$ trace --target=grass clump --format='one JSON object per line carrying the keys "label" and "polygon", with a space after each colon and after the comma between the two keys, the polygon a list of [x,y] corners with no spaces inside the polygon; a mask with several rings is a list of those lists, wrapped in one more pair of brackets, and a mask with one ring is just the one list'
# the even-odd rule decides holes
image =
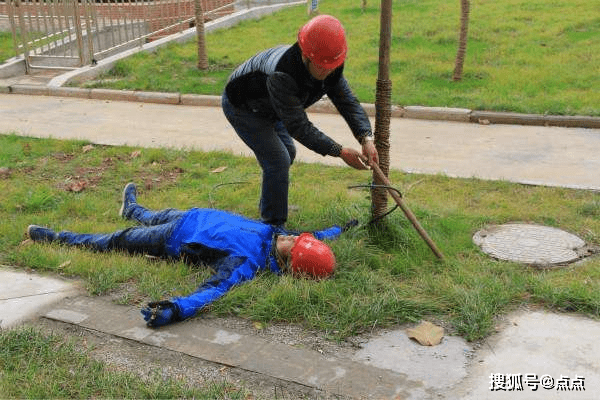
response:
{"label": "grass clump", "polygon": [[[348,189],[367,182],[371,178],[365,172],[345,168],[297,163],[292,167],[290,201],[300,211],[291,213],[287,227],[296,230],[313,230],[358,219],[361,225],[331,243],[339,266],[331,280],[315,281],[263,273],[251,282],[237,287],[204,311],[221,316],[235,315],[264,323],[279,322],[297,323],[326,332],[333,338],[340,339],[377,328],[430,318],[446,321],[450,331],[473,341],[491,334],[496,317],[522,305],[541,306],[556,310],[579,312],[593,317],[600,316],[600,260],[593,258],[557,270],[539,270],[514,263],[489,259],[472,242],[473,233],[488,225],[519,221],[555,226],[583,237],[592,247],[600,244],[597,192],[497,182],[390,172],[390,178],[404,194],[403,198],[447,259],[440,263],[400,210],[390,214],[380,226],[369,226],[370,201],[368,189]],[[0,262],[82,279],[91,295],[112,294],[120,303],[141,306],[146,302],[190,293],[212,274],[207,268],[116,252],[101,254],[66,246],[22,243],[25,229],[30,223],[79,232],[111,232],[132,225],[118,216],[122,189],[129,180],[137,183],[140,203],[152,209],[202,207],[214,207],[258,218],[258,200],[260,196],[260,170],[254,159],[225,153],[90,145],[80,141],[63,141],[0,135],[0,166],[7,169],[0,180],[0,188],[5,200],[0,206]]]}
{"label": "grass clump", "polygon": [[244,389],[237,389],[226,383],[190,384],[183,381],[161,376],[158,369],[151,375],[143,378],[130,372],[124,372],[92,358],[89,353],[91,349],[79,342],[29,327],[21,327],[16,329],[0,331],[0,392],[3,398],[49,398],[53,399],[96,398],[185,398],[210,399],[218,398],[245,399],[247,394]]}
{"label": "grass clump", "polygon": [[12,35],[10,32],[4,32],[0,31],[0,64],[4,62],[14,56],[14,47]]}

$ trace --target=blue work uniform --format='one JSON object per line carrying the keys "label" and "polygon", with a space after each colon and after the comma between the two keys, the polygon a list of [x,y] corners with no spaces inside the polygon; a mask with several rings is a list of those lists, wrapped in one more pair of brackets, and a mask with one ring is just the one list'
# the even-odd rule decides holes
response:
{"label": "blue work uniform", "polygon": [[[138,204],[133,204],[131,213],[126,216],[144,225],[129,228],[109,234],[82,234],[64,231],[58,233],[57,240],[65,244],[88,247],[98,251],[125,250],[134,253],[141,253],[173,259],[182,259],[193,264],[208,264],[215,270],[215,274],[205,281],[190,295],[172,298],[169,302],[175,306],[174,313],[166,323],[188,318],[229,291],[234,286],[254,278],[259,271],[267,269],[277,274],[281,273],[275,257],[275,242],[277,235],[299,234],[233,213],[215,209],[193,208],[186,211],[167,209],[160,211],[151,211]],[[312,232],[318,240],[338,238],[343,229],[336,225],[328,229]]]}

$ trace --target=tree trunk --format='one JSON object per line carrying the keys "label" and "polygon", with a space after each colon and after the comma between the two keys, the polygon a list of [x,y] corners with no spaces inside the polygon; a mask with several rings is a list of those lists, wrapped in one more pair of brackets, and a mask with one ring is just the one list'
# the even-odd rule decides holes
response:
{"label": "tree trunk", "polygon": [[[386,178],[389,173],[389,141],[390,131],[391,103],[392,83],[389,77],[389,68],[391,40],[392,36],[391,32],[392,18],[392,0],[382,0],[381,4],[380,31],[379,67],[376,85],[376,114],[374,138],[379,157],[379,167]],[[380,187],[375,187],[371,189],[372,205],[372,213],[373,219],[379,219],[384,216],[387,211],[387,190]],[[374,184],[380,186],[384,184],[379,177],[374,174],[373,179]]]}
{"label": "tree trunk", "polygon": [[194,0],[195,12],[195,17],[198,47],[198,69],[203,70],[209,69],[208,58],[206,50],[205,35],[204,23],[204,19],[202,7],[201,0]]}
{"label": "tree trunk", "polygon": [[455,62],[455,66],[453,76],[453,81],[459,81],[462,79],[462,75],[464,62],[468,38],[468,24],[469,20],[470,4],[469,0],[461,0],[461,24],[460,31],[459,44],[456,58]]}

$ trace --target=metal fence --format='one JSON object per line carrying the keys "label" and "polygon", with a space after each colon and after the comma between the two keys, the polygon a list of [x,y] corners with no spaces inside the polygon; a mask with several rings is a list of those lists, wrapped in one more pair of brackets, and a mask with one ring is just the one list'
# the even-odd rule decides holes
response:
{"label": "metal fence", "polygon": [[[14,41],[15,56],[24,56],[27,70],[37,67],[42,68],[70,69],[94,63],[113,54],[192,27],[195,22],[194,0],[39,0],[0,0],[0,14],[7,14]],[[232,13],[235,8],[235,0],[202,0],[205,22]]]}

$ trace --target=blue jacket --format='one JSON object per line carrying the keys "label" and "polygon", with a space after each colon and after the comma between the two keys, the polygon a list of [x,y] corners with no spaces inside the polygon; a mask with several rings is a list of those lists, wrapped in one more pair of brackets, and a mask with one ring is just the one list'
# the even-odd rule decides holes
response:
{"label": "blue jacket", "polygon": [[[179,320],[193,316],[196,312],[225,294],[234,286],[254,278],[259,270],[269,269],[276,274],[281,273],[275,258],[275,243],[276,235],[290,235],[299,233],[285,230],[232,213],[213,209],[192,208],[182,216],[167,243],[167,251],[170,256],[187,258],[192,262],[200,262],[210,264],[217,273],[208,279],[193,293],[184,297],[175,297],[170,300],[176,307]],[[338,238],[343,229],[337,225],[324,230],[312,232],[318,240]]]}

